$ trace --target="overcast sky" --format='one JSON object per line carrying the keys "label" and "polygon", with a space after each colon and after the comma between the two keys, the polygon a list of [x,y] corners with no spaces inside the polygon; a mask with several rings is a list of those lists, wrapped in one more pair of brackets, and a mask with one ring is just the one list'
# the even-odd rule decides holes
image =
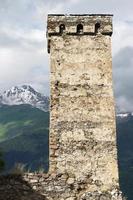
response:
{"label": "overcast sky", "polygon": [[113,25],[114,23],[114,33],[112,38],[113,48],[113,73],[115,94],[116,102],[122,111],[133,111],[133,0],[55,0],[0,0],[0,91],[4,90],[16,85],[29,84],[42,93],[48,95],[49,93],[49,55],[47,54],[46,41],[46,22],[48,13],[61,13],[65,14],[74,13],[107,13],[114,14]]}

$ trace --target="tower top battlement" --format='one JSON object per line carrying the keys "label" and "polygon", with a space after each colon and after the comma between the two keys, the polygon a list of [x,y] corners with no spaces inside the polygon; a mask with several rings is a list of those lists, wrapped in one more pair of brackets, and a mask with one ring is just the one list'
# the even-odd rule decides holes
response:
{"label": "tower top battlement", "polygon": [[112,35],[112,19],[113,15],[111,14],[71,14],[67,15],[59,14],[49,14],[48,17],[47,36],[49,37],[53,35],[60,35],[63,33],[73,35],[81,34],[80,30],[78,33],[78,25],[82,25],[79,28],[81,29],[82,26],[82,35],[88,34],[93,35],[95,35],[96,34],[96,26],[98,26],[97,28],[99,28],[99,32],[104,35]]}

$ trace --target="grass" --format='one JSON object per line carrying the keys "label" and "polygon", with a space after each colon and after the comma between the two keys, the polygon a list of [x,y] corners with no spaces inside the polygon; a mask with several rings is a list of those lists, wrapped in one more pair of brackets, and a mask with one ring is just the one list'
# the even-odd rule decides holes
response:
{"label": "grass", "polygon": [[4,138],[6,134],[7,130],[7,125],[2,124],[1,122],[0,124],[0,140]]}

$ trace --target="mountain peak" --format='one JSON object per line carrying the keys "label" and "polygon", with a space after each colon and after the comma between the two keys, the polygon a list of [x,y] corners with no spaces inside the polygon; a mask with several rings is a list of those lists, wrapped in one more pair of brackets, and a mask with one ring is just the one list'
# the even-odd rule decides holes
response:
{"label": "mountain peak", "polygon": [[25,90],[34,91],[35,93],[35,90],[33,89],[34,88],[29,85],[22,85],[21,88]]}
{"label": "mountain peak", "polygon": [[35,90],[29,85],[24,85],[20,86],[15,86],[10,89],[3,92],[3,94],[0,94],[0,104],[15,105],[25,104],[29,104],[33,106],[34,107],[41,109],[39,110],[48,111],[49,109],[49,98],[46,96],[44,96],[40,93]]}

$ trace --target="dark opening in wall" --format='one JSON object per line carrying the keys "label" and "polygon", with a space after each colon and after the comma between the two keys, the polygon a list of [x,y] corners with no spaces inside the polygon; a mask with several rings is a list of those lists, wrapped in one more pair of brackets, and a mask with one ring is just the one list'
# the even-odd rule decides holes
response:
{"label": "dark opening in wall", "polygon": [[59,31],[61,35],[65,30],[65,26],[66,25],[62,24],[59,26]]}
{"label": "dark opening in wall", "polygon": [[101,26],[100,22],[97,22],[95,25],[95,33],[96,35],[99,31]]}
{"label": "dark opening in wall", "polygon": [[82,24],[78,24],[77,27],[77,33],[79,34],[83,33],[83,25]]}

